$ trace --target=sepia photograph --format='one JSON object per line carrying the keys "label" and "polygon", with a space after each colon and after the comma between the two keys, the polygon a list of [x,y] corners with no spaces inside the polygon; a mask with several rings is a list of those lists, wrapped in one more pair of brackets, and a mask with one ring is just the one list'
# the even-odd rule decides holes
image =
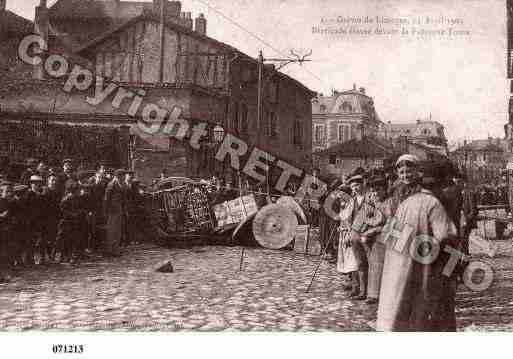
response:
{"label": "sepia photograph", "polygon": [[[0,334],[94,333],[187,332],[267,333],[362,332],[372,338],[375,332],[508,332],[513,330],[513,81],[513,1],[507,0],[265,0],[0,0]],[[83,355],[87,349],[83,342],[52,340],[46,355]]]}

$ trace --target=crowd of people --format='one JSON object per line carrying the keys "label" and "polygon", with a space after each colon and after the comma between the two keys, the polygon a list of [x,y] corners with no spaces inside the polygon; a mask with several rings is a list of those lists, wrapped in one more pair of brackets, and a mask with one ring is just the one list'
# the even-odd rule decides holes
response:
{"label": "crowd of people", "polygon": [[[443,247],[448,245],[468,256],[468,237],[472,229],[476,227],[478,198],[476,190],[469,185],[464,177],[448,164],[437,163],[423,164],[415,156],[407,154],[399,157],[393,169],[365,171],[359,167],[344,181],[335,179],[329,189],[340,194],[333,208],[340,215],[334,218],[325,211],[319,211],[321,240],[330,260],[337,264],[337,270],[347,276],[348,280],[344,286],[352,300],[365,301],[370,307],[377,308],[377,329],[387,331],[454,331],[456,327],[454,308],[454,301],[456,286],[465,267],[465,260],[460,260],[455,271],[448,276],[441,274],[448,259],[444,250],[431,264],[420,263],[410,251],[413,241],[424,236],[429,236]],[[409,231],[397,233],[397,228]],[[397,251],[398,241],[404,241]]]}
{"label": "crowd of people", "polygon": [[75,263],[93,256],[101,255],[107,257],[120,256],[120,247],[140,241],[141,221],[145,220],[145,207],[143,193],[132,171],[120,169],[113,171],[101,165],[94,174],[74,170],[72,159],[63,160],[62,170],[48,169],[45,163],[29,158],[27,170],[18,179],[14,179],[0,172],[0,281],[4,282],[9,280],[14,270],[47,263]]}

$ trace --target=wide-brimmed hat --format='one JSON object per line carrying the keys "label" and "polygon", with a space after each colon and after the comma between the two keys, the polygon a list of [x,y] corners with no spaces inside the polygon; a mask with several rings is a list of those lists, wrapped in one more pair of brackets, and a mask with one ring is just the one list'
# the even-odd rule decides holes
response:
{"label": "wide-brimmed hat", "polygon": [[356,182],[363,183],[364,179],[362,175],[358,174],[351,177],[347,180],[347,185],[349,185],[354,182]]}
{"label": "wide-brimmed hat", "polygon": [[28,190],[29,187],[26,185],[21,184],[19,185],[14,186],[14,192],[18,193]]}
{"label": "wide-brimmed hat", "polygon": [[67,158],[63,160],[62,163],[63,165],[67,163],[68,163],[72,164],[73,162],[73,160],[69,158]]}
{"label": "wide-brimmed hat", "polygon": [[117,176],[121,176],[125,174],[127,172],[123,169],[118,169],[114,171],[114,175]]}
{"label": "wide-brimmed hat", "polygon": [[33,182],[43,182],[43,178],[41,176],[37,175],[33,175],[31,176],[29,181],[32,183]]}

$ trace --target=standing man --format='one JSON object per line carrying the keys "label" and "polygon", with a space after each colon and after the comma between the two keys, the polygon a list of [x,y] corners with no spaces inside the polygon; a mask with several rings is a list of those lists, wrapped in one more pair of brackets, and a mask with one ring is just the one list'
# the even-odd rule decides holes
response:
{"label": "standing man", "polygon": [[[451,314],[446,307],[447,303],[454,300],[455,286],[450,285],[452,278],[446,277],[442,272],[446,263],[432,249],[439,245],[441,249],[439,253],[443,253],[443,245],[456,235],[456,228],[447,214],[442,204],[432,191],[423,187],[420,182],[418,157],[408,154],[400,156],[396,163],[399,179],[404,186],[404,199],[399,206],[392,221],[384,228],[385,256],[377,320],[377,329],[381,331],[455,331],[454,307]],[[424,172],[425,183],[431,182],[430,187],[434,190],[438,183],[435,175]],[[422,241],[428,241],[427,245],[419,246]]]}
{"label": "standing man", "polygon": [[38,175],[32,175],[30,179],[30,189],[27,195],[27,202],[29,209],[28,215],[30,236],[27,240],[27,249],[28,263],[33,265],[34,261],[35,248],[39,243],[39,247],[41,256],[40,264],[43,264],[45,260],[43,251],[46,251],[46,245],[42,244],[42,239],[44,231],[44,226],[46,211],[45,199],[43,191],[43,179]]}
{"label": "standing man", "polygon": [[99,244],[104,241],[104,236],[101,229],[105,225],[106,221],[104,214],[103,202],[104,200],[106,188],[109,182],[107,177],[105,168],[101,165],[94,177],[89,180],[92,212],[91,222],[92,240],[91,249],[95,250],[99,248]]}
{"label": "standing man", "polygon": [[133,183],[135,176],[135,172],[131,170],[127,170],[125,174],[124,182],[123,187],[125,191],[125,211],[124,213],[122,243],[125,246],[132,244],[135,240],[134,236],[136,231],[135,224],[135,218],[133,218],[135,214],[136,202]]}
{"label": "standing man", "polygon": [[37,160],[33,158],[29,158],[28,160],[27,158],[27,168],[22,174],[20,179],[20,183],[26,185],[30,185],[30,179],[32,175],[36,174],[37,162]]}
{"label": "standing man", "polygon": [[120,256],[120,242],[122,237],[123,223],[123,216],[125,212],[125,191],[122,182],[126,171],[119,169],[114,172],[114,176],[107,186],[106,189],[104,201],[104,209],[107,222],[106,245],[106,256]]}
{"label": "standing man", "polygon": [[70,180],[74,182],[78,182],[78,180],[73,170],[73,167],[72,160],[68,158],[63,160],[63,170],[60,174],[58,178],[58,182],[61,187],[61,191],[63,195],[64,195],[66,183]]}

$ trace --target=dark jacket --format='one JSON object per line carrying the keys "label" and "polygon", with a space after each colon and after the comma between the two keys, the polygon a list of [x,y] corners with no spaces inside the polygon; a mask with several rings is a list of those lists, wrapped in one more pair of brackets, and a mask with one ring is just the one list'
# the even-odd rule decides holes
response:
{"label": "dark jacket", "polygon": [[125,199],[126,192],[121,183],[113,180],[107,185],[104,200],[104,212],[106,216],[110,215],[123,214],[126,209],[126,197]]}

